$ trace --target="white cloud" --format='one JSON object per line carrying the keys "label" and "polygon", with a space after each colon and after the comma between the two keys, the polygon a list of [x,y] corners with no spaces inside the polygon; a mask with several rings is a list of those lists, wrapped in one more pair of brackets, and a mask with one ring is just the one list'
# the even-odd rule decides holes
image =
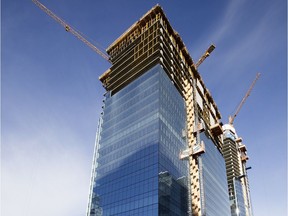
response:
{"label": "white cloud", "polygon": [[[279,12],[276,4],[264,9],[256,11],[250,8],[247,1],[232,1],[217,23],[217,28],[211,29],[207,36],[200,45],[204,51],[203,43],[211,41],[216,42],[216,49],[209,59],[201,66],[200,71],[204,71],[203,75],[206,85],[214,93],[213,95],[220,105],[228,101],[233,102],[229,109],[232,110],[234,105],[237,105],[237,101],[233,104],[234,95],[244,96],[245,92],[255,77],[258,71],[265,75],[271,72],[267,70],[267,65],[277,58],[276,55],[279,54],[279,49],[283,49],[283,44],[279,43],[282,39],[284,31],[281,33],[282,24],[277,15]],[[239,85],[244,85],[243,88],[239,88]]]}
{"label": "white cloud", "polygon": [[230,69],[234,67],[235,69],[235,64],[239,64],[237,66],[246,65],[252,62],[267,61],[271,56],[271,50],[279,49],[279,41],[282,39],[278,36],[283,32],[279,32],[281,25],[281,21],[277,20],[279,11],[277,4],[272,4],[267,9],[261,8],[258,10],[253,9],[248,1],[231,1],[230,3],[220,16],[213,26],[211,24],[210,30],[205,33],[206,37],[201,39],[193,51],[201,55],[207,47],[209,43],[215,43],[217,48],[216,49],[209,60],[205,65],[214,60],[218,63],[212,63],[218,67],[217,74],[223,72],[227,67]]}
{"label": "white cloud", "polygon": [[200,57],[208,47],[208,44],[212,43],[216,43],[216,45],[227,36],[233,27],[234,27],[235,23],[239,18],[237,14],[241,8],[244,4],[245,1],[230,1],[226,8],[221,11],[221,15],[219,11],[219,16],[218,20],[214,21],[214,22],[213,26],[211,21],[211,26],[209,26],[209,30],[205,33],[206,37],[202,38],[199,39],[194,45],[192,49],[190,49],[192,54],[195,53]]}
{"label": "white cloud", "polygon": [[35,134],[30,133],[26,134],[21,133],[15,134],[4,134],[2,145],[2,195],[2,216],[9,216],[20,215],[29,216],[42,216],[85,215],[89,186],[90,172],[92,157],[87,158],[81,146],[81,141],[74,135],[61,128],[47,128],[44,126],[35,131]]}

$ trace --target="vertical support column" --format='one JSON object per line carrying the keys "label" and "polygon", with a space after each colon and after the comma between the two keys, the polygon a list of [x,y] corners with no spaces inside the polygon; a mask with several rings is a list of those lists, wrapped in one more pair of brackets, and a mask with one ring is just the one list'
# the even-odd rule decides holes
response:
{"label": "vertical support column", "polygon": [[[189,157],[189,161],[190,183],[191,200],[192,210],[192,214],[196,216],[200,216],[201,214],[200,184],[199,179],[199,171],[197,161],[197,159],[191,155]],[[185,98],[187,114],[187,131],[188,143],[190,151],[191,152],[193,152],[193,148],[196,144],[196,139],[193,134],[194,130],[195,120],[196,120],[195,115],[195,108],[193,94],[193,89],[192,82],[189,80],[185,80]]]}

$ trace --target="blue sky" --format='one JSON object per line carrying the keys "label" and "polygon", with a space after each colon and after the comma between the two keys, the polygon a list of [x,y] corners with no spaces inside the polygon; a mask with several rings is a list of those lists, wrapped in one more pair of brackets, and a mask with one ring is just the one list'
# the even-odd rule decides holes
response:
{"label": "blue sky", "polygon": [[[1,33],[1,177],[1,215],[6,216],[18,215],[31,216],[79,216],[85,214],[87,202],[94,142],[98,118],[101,111],[104,90],[98,78],[109,66],[107,62],[49,17],[29,0],[2,0]],[[158,2],[162,6],[173,28],[179,32],[195,62],[212,42],[216,45],[215,52],[198,68],[205,83],[216,102],[222,115],[222,122],[227,123],[229,115],[233,114],[255,77],[257,72],[261,72],[261,76],[251,94],[233,124],[247,147],[250,158],[247,166],[252,166],[249,175],[254,216],[286,215],[287,206],[287,1],[283,0],[195,1],[152,0],[144,1],[121,0],[117,1],[67,0],[42,0],[41,2],[69,23],[85,34],[89,40],[105,50],[114,40]]]}

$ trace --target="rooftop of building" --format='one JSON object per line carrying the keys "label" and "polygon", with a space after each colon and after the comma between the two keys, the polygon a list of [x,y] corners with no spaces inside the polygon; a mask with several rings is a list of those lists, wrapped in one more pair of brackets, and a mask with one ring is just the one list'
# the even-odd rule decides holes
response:
{"label": "rooftop of building", "polygon": [[[113,49],[123,42],[133,34],[137,29],[141,29],[141,27],[145,26],[148,21],[153,17],[160,13],[162,18],[165,22],[167,24],[167,28],[166,30],[172,35],[180,50],[185,61],[189,66],[190,67],[194,77],[198,79],[199,83],[200,82],[204,89],[205,95],[210,103],[212,104],[216,112],[219,119],[221,119],[221,115],[215,102],[210,92],[207,87],[206,87],[202,78],[194,64],[193,60],[188,51],[188,50],[185,45],[178,32],[173,29],[169,21],[162,8],[159,4],[157,4],[151,9],[146,13],[137,21],[120,36],[106,49],[107,53],[111,56],[111,52],[113,52]],[[107,71],[102,74],[99,78],[102,82],[110,74],[111,70],[109,68]]]}

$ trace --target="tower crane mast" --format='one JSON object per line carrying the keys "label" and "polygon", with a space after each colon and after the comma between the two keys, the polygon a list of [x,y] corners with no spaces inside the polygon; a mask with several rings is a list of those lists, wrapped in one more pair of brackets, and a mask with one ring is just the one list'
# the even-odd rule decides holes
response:
{"label": "tower crane mast", "polygon": [[245,102],[249,96],[252,90],[255,85],[261,74],[259,72],[258,74],[257,72],[256,77],[252,83],[250,87],[245,95],[237,108],[235,114],[233,116],[229,116],[229,124],[232,125],[233,125],[233,123],[235,119],[236,115],[237,116]]}
{"label": "tower crane mast", "polygon": [[71,33],[72,34],[87,45],[88,46],[94,51],[104,58],[106,60],[110,62],[109,56],[104,53],[94,45],[81,35],[78,31],[74,29],[69,25],[62,19],[55,14],[41,3],[37,0],[32,0],[32,2],[36,5],[48,15],[65,28],[66,31]]}

